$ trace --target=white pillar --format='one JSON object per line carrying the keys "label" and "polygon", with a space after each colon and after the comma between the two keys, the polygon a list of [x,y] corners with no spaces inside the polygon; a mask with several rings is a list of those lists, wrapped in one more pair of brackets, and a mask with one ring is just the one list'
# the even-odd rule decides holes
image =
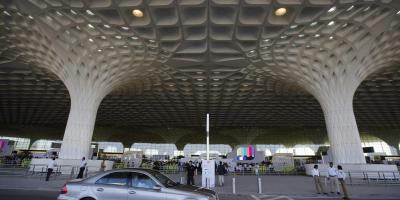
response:
{"label": "white pillar", "polygon": [[325,119],[328,135],[333,156],[333,162],[336,164],[365,164],[366,162],[363,153],[359,133],[356,122],[355,116],[353,110],[353,93],[344,95],[343,93],[339,92],[335,94],[327,96],[320,101],[325,117]]}
{"label": "white pillar", "polygon": [[88,159],[90,159],[89,151],[93,133],[97,111],[97,110],[102,99],[102,96],[96,95],[94,91],[89,90],[89,91],[83,89],[78,91],[70,91],[71,101],[71,106],[68,120],[66,128],[64,135],[59,157],[63,159],[80,159],[84,156]]}

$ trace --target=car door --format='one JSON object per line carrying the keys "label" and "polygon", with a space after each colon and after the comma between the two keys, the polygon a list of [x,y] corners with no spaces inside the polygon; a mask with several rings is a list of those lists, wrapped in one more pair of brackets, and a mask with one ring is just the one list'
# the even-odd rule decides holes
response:
{"label": "car door", "polygon": [[[158,186],[156,182],[150,177],[147,175],[143,173],[137,172],[132,172],[130,177],[131,181],[130,186],[128,189],[128,200],[166,200],[165,195],[162,191],[162,188]],[[154,188],[157,187],[159,188]]]}
{"label": "car door", "polygon": [[106,175],[96,181],[92,188],[91,188],[96,197],[96,200],[127,200],[128,196],[128,184],[129,178],[128,180],[130,173],[128,172],[114,172]]}

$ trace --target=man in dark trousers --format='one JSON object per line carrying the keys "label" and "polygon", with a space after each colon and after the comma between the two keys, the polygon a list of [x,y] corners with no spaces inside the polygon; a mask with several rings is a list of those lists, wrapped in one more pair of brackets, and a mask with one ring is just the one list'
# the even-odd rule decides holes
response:
{"label": "man in dark trousers", "polygon": [[217,168],[217,172],[219,180],[219,185],[222,186],[224,185],[224,175],[226,174],[226,170],[224,165],[223,165],[221,161],[220,161],[218,166]]}
{"label": "man in dark trousers", "polygon": [[194,175],[196,168],[193,166],[192,161],[189,161],[189,163],[186,167],[187,171],[187,185],[195,185],[194,180]]}
{"label": "man in dark trousers", "polygon": [[44,180],[49,181],[50,176],[52,173],[54,169],[57,165],[55,161],[55,157],[54,157],[50,160],[49,161],[47,167],[47,172],[46,179]]}
{"label": "man in dark trousers", "polygon": [[79,173],[77,177],[77,179],[81,179],[83,178],[83,174],[85,169],[87,165],[87,160],[86,162],[85,157],[83,157],[81,162],[80,167]]}

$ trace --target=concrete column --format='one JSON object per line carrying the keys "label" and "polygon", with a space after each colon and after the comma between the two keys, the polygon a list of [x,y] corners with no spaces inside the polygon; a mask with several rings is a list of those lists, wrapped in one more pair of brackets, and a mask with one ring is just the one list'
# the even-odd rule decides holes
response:
{"label": "concrete column", "polygon": [[60,152],[60,158],[65,159],[81,159],[84,155],[88,160],[89,156],[89,151],[93,133],[97,111],[98,108],[103,96],[97,95],[95,91],[91,90],[78,90],[70,91],[71,101],[71,106],[68,120]]}
{"label": "concrete column", "polygon": [[335,164],[362,164],[366,163],[363,153],[359,133],[356,122],[353,110],[353,95],[338,92],[338,93],[328,96],[320,101],[324,114],[330,145],[333,155],[333,160]]}

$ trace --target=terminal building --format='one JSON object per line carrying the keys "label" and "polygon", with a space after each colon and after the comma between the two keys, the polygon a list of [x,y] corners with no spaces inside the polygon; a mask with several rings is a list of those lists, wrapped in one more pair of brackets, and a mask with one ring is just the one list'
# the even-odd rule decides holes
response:
{"label": "terminal building", "polygon": [[205,118],[207,113],[211,115],[210,151],[214,158],[225,158],[237,148],[251,146],[256,151],[263,152],[266,158],[278,153],[287,153],[320,161],[328,153],[330,161],[339,164],[385,169],[384,165],[372,166],[368,163],[393,163],[399,160],[400,126],[400,1],[388,0],[139,0],[54,1],[50,0],[0,1],[0,140],[15,140],[13,148],[22,151],[30,151],[39,158],[52,149],[60,160],[70,163],[80,160],[83,156],[94,160],[99,158],[118,159],[125,151],[141,151],[145,157],[158,160],[179,157],[195,157],[201,159],[206,150]]}

